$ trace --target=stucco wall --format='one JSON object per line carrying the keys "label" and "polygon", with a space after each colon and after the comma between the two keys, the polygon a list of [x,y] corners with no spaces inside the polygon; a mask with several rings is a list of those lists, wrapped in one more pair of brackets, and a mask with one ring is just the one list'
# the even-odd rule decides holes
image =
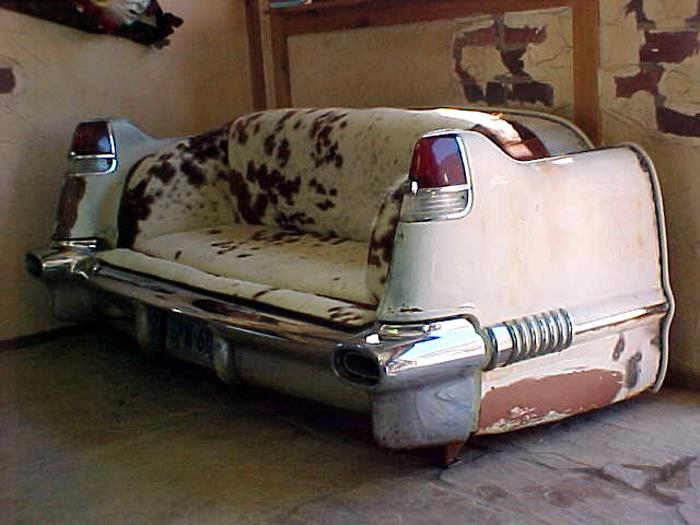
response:
{"label": "stucco wall", "polygon": [[601,0],[601,59],[600,76],[601,104],[605,142],[612,144],[623,141],[633,141],[642,145],[652,157],[661,180],[665,203],[671,263],[671,281],[677,301],[677,311],[672,330],[671,367],[676,376],[693,376],[700,379],[700,177],[697,170],[700,165],[700,63],[698,35],[700,28],[697,0],[676,0],[672,2],[659,0]]}
{"label": "stucco wall", "polygon": [[[549,9],[524,13],[510,13],[501,18],[486,16],[384,28],[377,28],[293,37],[289,43],[294,105],[402,106],[450,104],[462,105],[491,103],[536,109],[571,116],[572,98],[571,12],[567,9]],[[628,140],[638,142],[651,154],[659,173],[665,198],[673,284],[678,306],[672,333],[672,370],[676,376],[700,375],[700,177],[697,172],[700,161],[700,60],[698,38],[700,23],[698,0],[600,0],[601,60],[599,74],[604,143],[613,144]]]}
{"label": "stucco wall", "polygon": [[187,134],[207,129],[250,110],[250,100],[243,2],[228,0],[209,0],[202,2],[187,0],[161,0],[161,6],[185,19],[185,23],[171,38],[171,45],[162,50],[153,50],[115,37],[92,35],[0,9],[0,70],[12,67],[15,79],[0,78],[0,91],[11,90],[0,94],[0,264],[2,271],[0,286],[0,340],[38,332],[57,326],[50,320],[47,294],[42,285],[25,275],[22,258],[27,249],[44,245],[50,236],[54,208],[65,167],[65,156],[73,128],[78,121],[93,117],[114,115],[128,117],[153,134],[163,136]]}
{"label": "stucco wall", "polygon": [[533,11],[507,13],[502,16],[479,15],[463,19],[295,36],[289,39],[292,98],[295,106],[345,105],[350,106],[483,105],[487,104],[541,109],[566,116],[571,115],[573,97],[572,54],[572,16],[569,7]]}

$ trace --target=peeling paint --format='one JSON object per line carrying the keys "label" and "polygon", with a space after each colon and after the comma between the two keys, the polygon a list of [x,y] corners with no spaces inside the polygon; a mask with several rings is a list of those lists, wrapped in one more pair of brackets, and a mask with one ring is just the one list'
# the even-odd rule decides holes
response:
{"label": "peeling paint", "polygon": [[[494,15],[492,24],[488,27],[459,33],[454,37],[453,50],[454,70],[461,82],[464,95],[469,102],[485,101],[490,105],[501,105],[509,101],[535,103],[540,102],[547,106],[553,106],[553,86],[535,80],[525,71],[523,57],[529,45],[542,43],[547,37],[546,27],[511,27],[506,25],[502,15]],[[490,46],[498,50],[501,61],[510,75],[497,77],[487,83],[485,89],[470,73],[468,67],[464,67],[463,60],[466,48]]]}
{"label": "peeling paint", "polygon": [[469,17],[457,22],[452,44],[452,56],[453,72],[463,96],[468,102],[502,106],[515,105],[536,105],[550,107],[571,103],[572,91],[572,80],[566,72],[572,68],[571,23],[571,11],[567,8],[555,8],[529,11],[507,12],[503,14]]}
{"label": "peeling paint", "polygon": [[500,388],[495,388],[485,394],[482,400],[478,428],[478,433],[497,433],[556,420],[572,415],[608,405],[614,400],[622,387],[623,375],[618,371],[599,369],[591,369],[548,376],[535,379],[528,378]]}
{"label": "peeling paint", "polygon": [[632,0],[626,6],[624,15],[634,14],[637,28],[643,35],[643,42],[638,51],[638,72],[631,75],[620,75],[614,77],[617,98],[630,98],[638,92],[646,92],[653,96],[653,105],[655,113],[655,125],[660,131],[681,136],[700,137],[700,114],[671,108],[667,97],[660,91],[660,86],[671,65],[684,63],[700,51],[700,42],[698,38],[700,31],[697,27],[695,17],[687,18],[685,27],[661,31],[654,29],[659,25],[645,14],[645,0]]}

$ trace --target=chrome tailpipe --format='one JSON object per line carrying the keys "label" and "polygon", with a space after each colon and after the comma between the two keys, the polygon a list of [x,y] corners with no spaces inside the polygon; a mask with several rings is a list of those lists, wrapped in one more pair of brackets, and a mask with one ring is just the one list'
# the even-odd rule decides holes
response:
{"label": "chrome tailpipe", "polygon": [[466,441],[477,423],[481,392],[481,371],[490,361],[490,352],[484,338],[473,323],[465,318],[455,318],[421,324],[401,325],[381,325],[352,342],[339,345],[333,356],[332,364],[335,373],[344,382],[367,391],[372,399],[372,413],[374,436],[379,444],[388,448],[415,448]]}
{"label": "chrome tailpipe", "polygon": [[88,279],[92,273],[94,262],[94,254],[105,247],[99,239],[86,239],[84,240],[67,240],[54,242],[50,247],[28,252],[25,257],[25,264],[28,274],[47,282],[71,279]]}
{"label": "chrome tailpipe", "polygon": [[82,283],[91,277],[95,266],[94,254],[104,248],[103,242],[97,239],[55,241],[50,247],[28,252],[25,256],[25,266],[29,274],[45,282],[49,290],[53,315],[60,320],[82,322],[93,320],[93,298]]}

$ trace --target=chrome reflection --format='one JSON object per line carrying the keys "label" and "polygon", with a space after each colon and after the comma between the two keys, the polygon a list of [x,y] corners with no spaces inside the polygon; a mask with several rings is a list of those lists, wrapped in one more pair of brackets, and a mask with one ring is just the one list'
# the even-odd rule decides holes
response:
{"label": "chrome reflection", "polygon": [[486,346],[482,337],[471,322],[464,318],[455,318],[425,324],[405,325],[381,325],[372,333],[355,343],[341,344],[334,354],[333,365],[335,373],[345,382],[374,391],[382,391],[424,384],[462,376],[470,369],[479,370],[488,362]]}

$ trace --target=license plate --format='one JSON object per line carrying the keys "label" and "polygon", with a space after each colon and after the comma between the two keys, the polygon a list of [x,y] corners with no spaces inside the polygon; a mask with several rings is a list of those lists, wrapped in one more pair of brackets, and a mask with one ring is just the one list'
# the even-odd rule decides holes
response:
{"label": "license plate", "polygon": [[170,314],[167,318],[166,327],[166,346],[169,351],[189,360],[193,360],[200,363],[210,363],[212,358],[212,336],[211,332],[205,323],[187,318],[179,315]]}

